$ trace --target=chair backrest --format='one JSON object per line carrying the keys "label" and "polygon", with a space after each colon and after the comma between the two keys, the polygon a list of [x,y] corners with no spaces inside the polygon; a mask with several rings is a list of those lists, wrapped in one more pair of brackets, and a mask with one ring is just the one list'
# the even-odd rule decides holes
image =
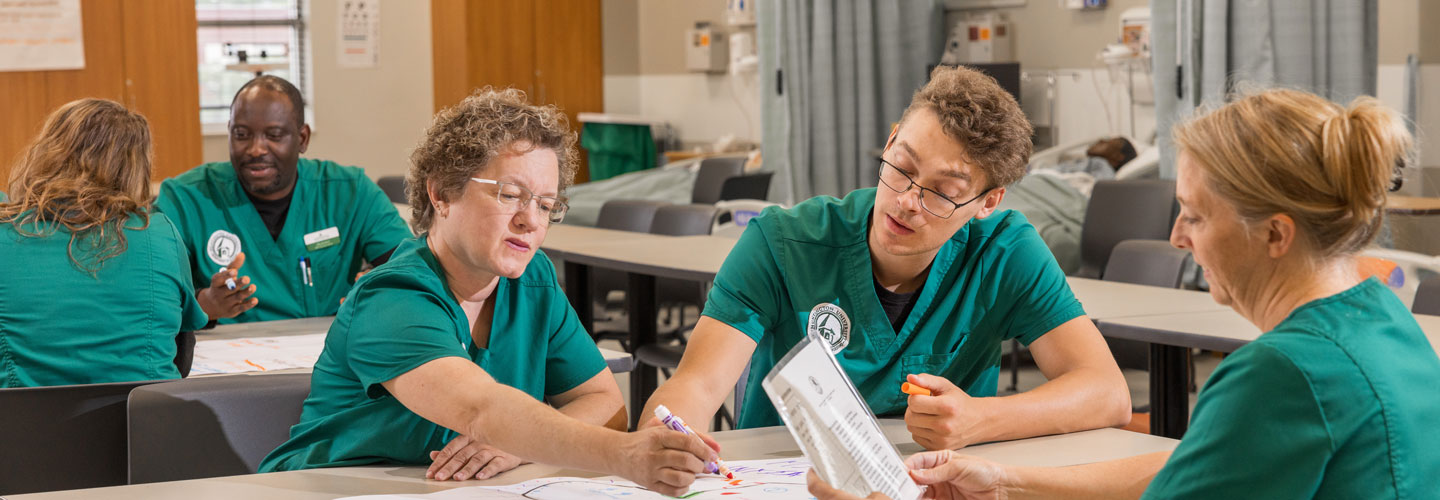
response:
{"label": "chair backrest", "polygon": [[1436,315],[1440,315],[1440,278],[1429,278],[1420,282],[1412,306],[1412,312],[1416,314]]}
{"label": "chair backrest", "polygon": [[706,158],[700,162],[692,193],[692,203],[712,204],[721,200],[721,190],[726,179],[741,175],[747,158],[743,157],[722,157]]}
{"label": "chair backrest", "polygon": [[705,235],[710,234],[716,214],[718,210],[714,205],[698,204],[688,205],[670,205],[659,207],[655,214],[649,231],[654,234],[676,236]]}
{"label": "chair backrest", "polygon": [[302,406],[311,386],[309,373],[194,378],[149,385],[138,389],[131,395],[129,405],[129,481],[135,484],[255,473],[263,457],[286,440],[291,427],[299,421]]}
{"label": "chair backrest", "polygon": [[404,176],[385,176],[377,179],[376,183],[392,202],[392,203],[407,204],[408,200],[406,192],[406,182]]}
{"label": "chair backrest", "polygon": [[[1115,245],[1104,271],[1103,280],[1169,288],[1180,288],[1192,256],[1189,251],[1175,248],[1166,240],[1125,240]],[[1133,340],[1105,337],[1106,342],[1120,368],[1148,370],[1150,347],[1148,343]]]}
{"label": "chair backrest", "polygon": [[764,200],[768,199],[769,185],[774,172],[763,172],[754,174],[737,176],[726,179],[723,183],[720,192],[719,200],[738,200],[743,199]]}
{"label": "chair backrest", "polygon": [[131,390],[157,381],[141,381],[98,384],[0,389],[0,413],[4,416],[0,429],[0,488],[0,495],[7,495],[57,490],[126,485],[127,467],[126,403]]}
{"label": "chair backrest", "polygon": [[1081,266],[1077,276],[1101,279],[1114,246],[1123,240],[1138,239],[1169,240],[1175,209],[1175,184],[1173,180],[1126,180],[1122,181],[1096,181],[1084,218],[1080,247]]}
{"label": "chair backrest", "polygon": [[603,203],[595,226],[600,228],[640,232],[649,232],[657,209],[668,204],[664,202],[647,200],[610,200]]}
{"label": "chair backrest", "polygon": [[1125,240],[1114,246],[1103,275],[1105,281],[1112,281],[1172,288],[1179,288],[1182,284],[1186,268],[1191,259],[1191,255],[1189,251],[1173,247],[1168,240]]}

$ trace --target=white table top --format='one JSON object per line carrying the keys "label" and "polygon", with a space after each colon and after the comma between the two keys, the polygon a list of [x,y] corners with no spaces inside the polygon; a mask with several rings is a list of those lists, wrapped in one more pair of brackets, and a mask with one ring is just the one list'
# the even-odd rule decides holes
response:
{"label": "white table top", "polygon": [[654,276],[701,281],[710,281],[719,270],[737,240],[719,236],[670,236],[578,226],[557,225],[551,228],[541,247],[548,255],[571,262]]}
{"label": "white table top", "polygon": [[[425,468],[420,466],[397,467],[391,466],[355,467],[274,473],[9,496],[8,500],[127,499],[189,499],[193,498],[249,500],[255,498],[278,499],[326,499],[366,494],[430,493],[464,486],[512,484],[535,478],[557,476],[595,477],[605,475],[532,463],[485,481],[445,482],[424,480]],[[1179,441],[1166,438],[1113,429],[1102,429],[1077,433],[974,446],[962,451],[1002,463],[1037,466],[1062,466],[1096,462],[1173,449]],[[784,427],[771,427],[716,433],[725,460],[763,459],[800,456],[799,448]],[[881,420],[886,433],[905,456],[920,451],[899,420]]]}
{"label": "white table top", "polygon": [[1072,277],[1066,277],[1072,291],[1081,302],[1090,320],[1099,321],[1114,318],[1199,312],[1230,311],[1228,307],[1217,304],[1206,291],[1185,290]]}
{"label": "white table top", "polygon": [[[1100,322],[1100,326],[1107,336],[1171,345],[1206,349],[1224,352],[1231,352],[1256,339],[1262,334],[1259,328],[1234,311],[1228,310],[1220,311],[1128,317],[1109,319]],[[1414,316],[1433,347],[1440,352],[1440,316],[1418,315]]]}
{"label": "white table top", "polygon": [[[325,316],[299,319],[267,321],[220,325],[211,330],[203,330],[196,333],[197,342],[209,340],[225,340],[255,337],[271,337],[327,333],[335,316]],[[612,372],[621,373],[633,370],[634,360],[631,354],[621,351],[599,348]],[[241,373],[253,375],[272,373],[309,373],[305,368],[262,372],[247,372]],[[227,376],[232,374],[218,374],[208,376]]]}

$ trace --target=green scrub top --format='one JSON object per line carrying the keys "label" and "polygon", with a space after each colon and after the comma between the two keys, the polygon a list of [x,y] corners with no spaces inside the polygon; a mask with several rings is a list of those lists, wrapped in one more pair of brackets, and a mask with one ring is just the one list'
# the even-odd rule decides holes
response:
{"label": "green scrub top", "polygon": [[[188,271],[188,258],[180,236],[168,218],[161,214],[151,214],[148,227],[139,215],[131,215],[125,224],[125,251],[105,261],[94,275],[75,266],[69,255],[71,233],[62,226],[46,237],[22,236],[13,224],[0,224],[0,301],[0,387],[49,386],[179,378],[175,363],[177,333],[202,329],[208,319],[198,305]],[[41,228],[32,224],[23,229],[32,233]],[[76,243],[77,251],[85,246],[84,240]]]}
{"label": "green scrub top", "polygon": [[[288,214],[278,238],[273,239],[245,192],[229,162],[209,163],[163,182],[155,207],[175,221],[192,256],[190,269],[195,288],[209,287],[211,277],[243,250],[247,259],[239,272],[256,285],[257,306],[233,318],[221,319],[220,324],[334,315],[364,260],[373,261],[393,249],[402,241],[413,235],[390,201],[361,168],[342,166],[332,162],[301,158],[297,166],[297,180]],[[303,257],[309,259],[309,284],[299,260]]]}
{"label": "green scrub top", "polygon": [[1225,358],[1201,391],[1189,431],[1145,492],[1144,498],[1431,498],[1440,492],[1440,401],[1434,386],[1440,379],[1440,360],[1412,315],[1395,295],[1373,277],[1344,292],[1305,304],[1269,332]]}
{"label": "green scrub top", "polygon": [[875,200],[875,188],[856,190],[842,199],[815,197],[786,210],[771,206],[751,222],[717,274],[703,313],[743,332],[757,342],[738,426],[743,428],[782,425],[759,381],[805,334],[812,309],[823,302],[839,306],[845,315],[819,314],[814,319],[833,335],[825,337],[839,350],[836,356],[873,411],[880,416],[904,414],[908,397],[899,390],[907,374],[929,373],[947,378],[973,396],[994,396],[997,388],[1002,342],[1015,338],[1027,345],[1047,332],[1085,313],[1048,248],[1021,213],[1001,210],[986,218],[971,220],[939,249],[913,308],[898,333],[893,328],[874,290],[868,232]]}
{"label": "green scrub top", "polygon": [[439,357],[457,356],[474,362],[500,383],[519,389],[538,400],[572,390],[607,368],[606,362],[577,317],[556,280],[552,262],[539,251],[518,279],[499,278],[488,348],[475,347],[467,317],[447,287],[443,270],[422,238],[403,243],[389,261],[363,277],[350,292],[326,338],[325,347],[313,370],[310,395],[304,403],[300,422],[291,428],[289,439],[261,461],[260,472],[379,463],[429,464],[428,452],[439,450],[458,434],[417,416],[388,393],[382,384]]}

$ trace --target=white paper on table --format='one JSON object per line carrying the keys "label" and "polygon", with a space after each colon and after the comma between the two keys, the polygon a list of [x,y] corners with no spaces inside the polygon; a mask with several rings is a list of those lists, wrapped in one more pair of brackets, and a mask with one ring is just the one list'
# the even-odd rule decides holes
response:
{"label": "white paper on table", "polygon": [[224,340],[201,340],[196,342],[190,375],[227,374],[257,371],[268,371],[297,368],[312,369],[323,349],[326,333],[316,334],[247,338]]}
{"label": "white paper on table", "polygon": [[896,500],[911,500],[919,497],[922,489],[913,482],[898,451],[884,434],[873,414],[824,342],[811,333],[798,343],[762,381],[762,386],[807,458],[813,462],[820,477],[839,489],[862,498],[878,491]]}
{"label": "white paper on table", "polygon": [[[624,498],[628,500],[660,500],[673,498],[646,489],[633,482],[614,476],[595,478],[557,477],[535,479],[507,486],[480,486],[457,488],[437,493],[380,495],[350,497],[341,500],[503,500],[520,499],[543,500],[565,500],[581,498]],[[726,461],[737,479],[730,480],[714,475],[699,475],[683,499],[736,498],[751,500],[785,500],[814,498],[807,492],[805,475],[812,465],[804,457],[762,460]]]}

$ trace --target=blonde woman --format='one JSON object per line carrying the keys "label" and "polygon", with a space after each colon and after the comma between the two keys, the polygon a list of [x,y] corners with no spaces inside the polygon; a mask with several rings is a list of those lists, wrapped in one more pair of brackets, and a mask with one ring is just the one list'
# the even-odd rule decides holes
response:
{"label": "blonde woman", "polygon": [[7,188],[10,200],[0,203],[0,387],[44,386],[178,378],[175,362],[177,333],[203,328],[207,318],[197,303],[187,269],[188,256],[174,227],[165,216],[150,213],[151,138],[146,118],[110,100],[84,99],[65,104],[48,117],[38,138],[30,145],[13,170]]}
{"label": "blonde woman", "polygon": [[[1266,333],[1223,361],[1202,389],[1189,431],[1175,451],[1061,469],[1010,467],[949,452],[923,454],[910,458],[911,474],[940,498],[1275,498],[1430,498],[1440,491],[1440,404],[1433,387],[1440,378],[1440,359],[1405,306],[1380,281],[1358,277],[1353,255],[1371,243],[1381,225],[1386,194],[1398,165],[1408,157],[1411,140],[1400,118],[1372,98],[1361,97],[1345,108],[1303,91],[1273,90],[1244,97],[1177,128],[1174,134],[1179,151],[1177,193],[1182,209],[1171,238],[1174,246],[1190,249],[1204,269],[1216,302],[1228,305]],[[814,478],[811,490],[824,499],[844,497]]]}

